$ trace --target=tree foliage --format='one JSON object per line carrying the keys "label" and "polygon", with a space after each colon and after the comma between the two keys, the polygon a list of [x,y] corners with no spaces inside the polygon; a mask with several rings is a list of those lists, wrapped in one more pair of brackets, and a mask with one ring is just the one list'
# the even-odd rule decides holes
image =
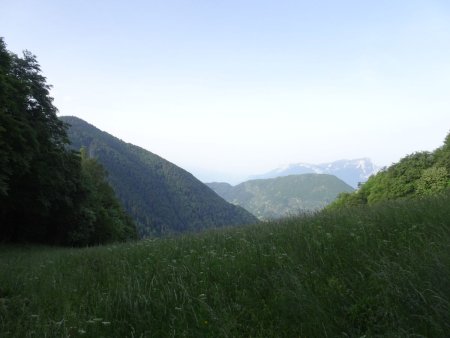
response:
{"label": "tree foliage", "polygon": [[418,197],[436,194],[450,188],[450,132],[446,138],[443,146],[432,152],[417,152],[403,158],[397,163],[381,171],[377,174],[373,176],[355,192],[351,194],[342,195],[329,207],[334,208],[346,207],[354,205],[374,204],[383,201],[401,198]]}
{"label": "tree foliage", "polygon": [[[26,50],[21,57],[8,51],[4,42],[0,37],[0,225],[0,241],[31,241],[44,243],[77,244],[92,244],[90,243],[79,243],[70,238],[74,229],[84,226],[83,219],[79,217],[79,208],[92,198],[82,166],[82,162],[78,152],[68,149],[67,127],[56,115],[57,109],[53,104],[49,92],[50,87],[46,82],[35,56]],[[96,218],[98,212],[95,208],[91,208]],[[107,238],[117,240],[117,236]]]}
{"label": "tree foliage", "polygon": [[123,210],[106,178],[107,174],[106,170],[94,159],[88,157],[85,149],[81,149],[81,173],[82,187],[85,197],[78,207],[77,214],[78,226],[68,233],[68,239],[71,243],[79,245],[99,244],[106,242],[136,238],[136,230],[134,224],[127,214]]}
{"label": "tree foliage", "polygon": [[445,189],[449,184],[449,173],[445,167],[431,167],[424,170],[421,176],[417,181],[416,186],[416,190],[418,195],[432,195],[441,191]]}

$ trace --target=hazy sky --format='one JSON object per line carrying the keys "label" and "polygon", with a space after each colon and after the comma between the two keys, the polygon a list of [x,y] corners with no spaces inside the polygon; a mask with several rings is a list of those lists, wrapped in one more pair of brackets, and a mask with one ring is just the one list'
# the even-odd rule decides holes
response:
{"label": "hazy sky", "polygon": [[49,83],[54,86],[52,93],[61,115],[75,115],[124,140],[141,146],[175,163],[205,180],[227,180],[265,172],[283,164],[299,162],[321,163],[346,158],[370,157],[378,165],[387,165],[416,150],[432,150],[440,145],[450,129],[450,1],[415,0],[295,1],[218,1],[120,1],[72,0],[44,1],[0,0],[0,36],[4,37],[9,50],[19,53],[26,48],[35,54]]}

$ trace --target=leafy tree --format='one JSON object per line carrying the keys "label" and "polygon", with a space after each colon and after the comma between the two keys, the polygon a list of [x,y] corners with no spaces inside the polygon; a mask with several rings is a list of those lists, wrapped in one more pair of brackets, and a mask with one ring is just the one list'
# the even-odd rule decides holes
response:
{"label": "leafy tree", "polygon": [[0,197],[5,197],[8,193],[10,185],[10,180],[13,174],[19,175],[29,170],[31,160],[38,147],[35,132],[28,123],[26,113],[27,99],[20,79],[14,75],[16,66],[16,58],[7,51],[4,41],[0,37]]}
{"label": "leafy tree", "polygon": [[450,132],[446,137],[443,146],[439,148],[435,151],[436,162],[436,166],[440,167],[444,167],[446,168],[448,173],[450,173]]}
{"label": "leafy tree", "polygon": [[[25,50],[22,58],[8,51],[2,38],[0,38],[0,241],[31,241],[45,243],[68,243],[69,232],[80,227],[84,219],[80,216],[81,207],[90,198],[89,191],[85,186],[86,180],[79,154],[68,147],[69,143],[66,132],[67,126],[56,115],[57,109],[53,104],[49,92],[50,87],[41,73],[40,67],[34,55]],[[98,218],[99,211],[91,208],[94,217]],[[115,239],[121,236],[111,235]]]}
{"label": "leafy tree", "polygon": [[85,197],[79,207],[78,212],[77,226],[68,233],[67,242],[74,245],[89,245],[137,238],[135,225],[123,210],[106,178],[107,174],[104,168],[94,159],[88,157],[85,149],[81,149],[81,156],[82,187]]}
{"label": "leafy tree", "polygon": [[2,226],[0,233],[3,239],[17,240],[22,239],[44,240],[50,237],[54,240],[58,236],[53,216],[61,213],[62,209],[68,210],[73,203],[71,197],[77,188],[79,178],[76,158],[72,151],[65,149],[68,142],[65,126],[56,116],[57,109],[53,106],[48,87],[34,55],[25,51],[22,58],[6,50],[5,42],[0,38],[0,150],[0,194],[1,210],[0,214]]}
{"label": "leafy tree", "polygon": [[334,208],[338,208],[352,206],[361,206],[367,204],[367,200],[365,196],[365,195],[360,192],[356,192],[352,193],[345,192],[340,194],[339,194],[337,198],[330,207]]}
{"label": "leafy tree", "polygon": [[450,185],[449,174],[445,167],[431,167],[423,171],[422,175],[419,180],[417,180],[416,186],[417,186],[416,190],[418,195],[432,195],[442,191]]}
{"label": "leafy tree", "polygon": [[340,196],[329,208],[335,208],[346,207],[361,202],[369,205],[383,201],[401,198],[405,198],[435,194],[442,191],[450,186],[450,134],[448,134],[444,142],[444,145],[433,152],[418,152],[407,156],[403,158],[397,163],[381,171],[376,175],[370,177],[368,181],[361,186],[359,190],[352,194]]}

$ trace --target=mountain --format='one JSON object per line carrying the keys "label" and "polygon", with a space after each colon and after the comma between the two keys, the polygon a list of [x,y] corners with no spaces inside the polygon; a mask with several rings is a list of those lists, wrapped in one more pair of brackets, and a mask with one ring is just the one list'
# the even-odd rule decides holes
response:
{"label": "mountain", "polygon": [[319,164],[312,164],[302,163],[290,164],[286,166],[275,169],[265,174],[250,177],[253,179],[262,179],[279,177],[284,176],[310,173],[334,175],[356,189],[360,182],[365,182],[372,175],[377,172],[380,168],[374,164],[370,159],[366,158],[361,159],[347,160],[339,160],[334,162]]}
{"label": "mountain", "polygon": [[234,186],[227,183],[207,183],[207,185],[219,195],[229,202],[241,206],[261,219],[266,219],[277,218],[297,214],[304,211],[316,210],[324,207],[333,201],[341,192],[352,192],[353,188],[341,180],[334,176],[325,174],[300,174],[268,179],[264,179],[250,180]]}
{"label": "mountain", "polygon": [[243,208],[228,203],[188,172],[160,157],[144,149],[121,140],[76,117],[66,116],[60,119],[69,124],[68,135],[73,149],[78,150],[82,147],[86,148],[88,154],[102,164],[109,174],[108,179],[125,209],[135,221],[141,236],[156,235],[167,233],[198,230],[206,228],[247,224],[259,221]]}

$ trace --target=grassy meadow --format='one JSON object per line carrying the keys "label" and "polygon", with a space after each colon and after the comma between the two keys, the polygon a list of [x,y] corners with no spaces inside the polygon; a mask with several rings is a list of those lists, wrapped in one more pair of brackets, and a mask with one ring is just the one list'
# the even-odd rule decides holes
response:
{"label": "grassy meadow", "polygon": [[245,227],[223,229],[162,239],[150,239],[131,243],[79,249],[24,246],[0,246],[0,337],[378,337],[446,337],[450,331],[450,194],[415,201],[398,201],[374,206],[335,211],[325,211],[314,215]]}

